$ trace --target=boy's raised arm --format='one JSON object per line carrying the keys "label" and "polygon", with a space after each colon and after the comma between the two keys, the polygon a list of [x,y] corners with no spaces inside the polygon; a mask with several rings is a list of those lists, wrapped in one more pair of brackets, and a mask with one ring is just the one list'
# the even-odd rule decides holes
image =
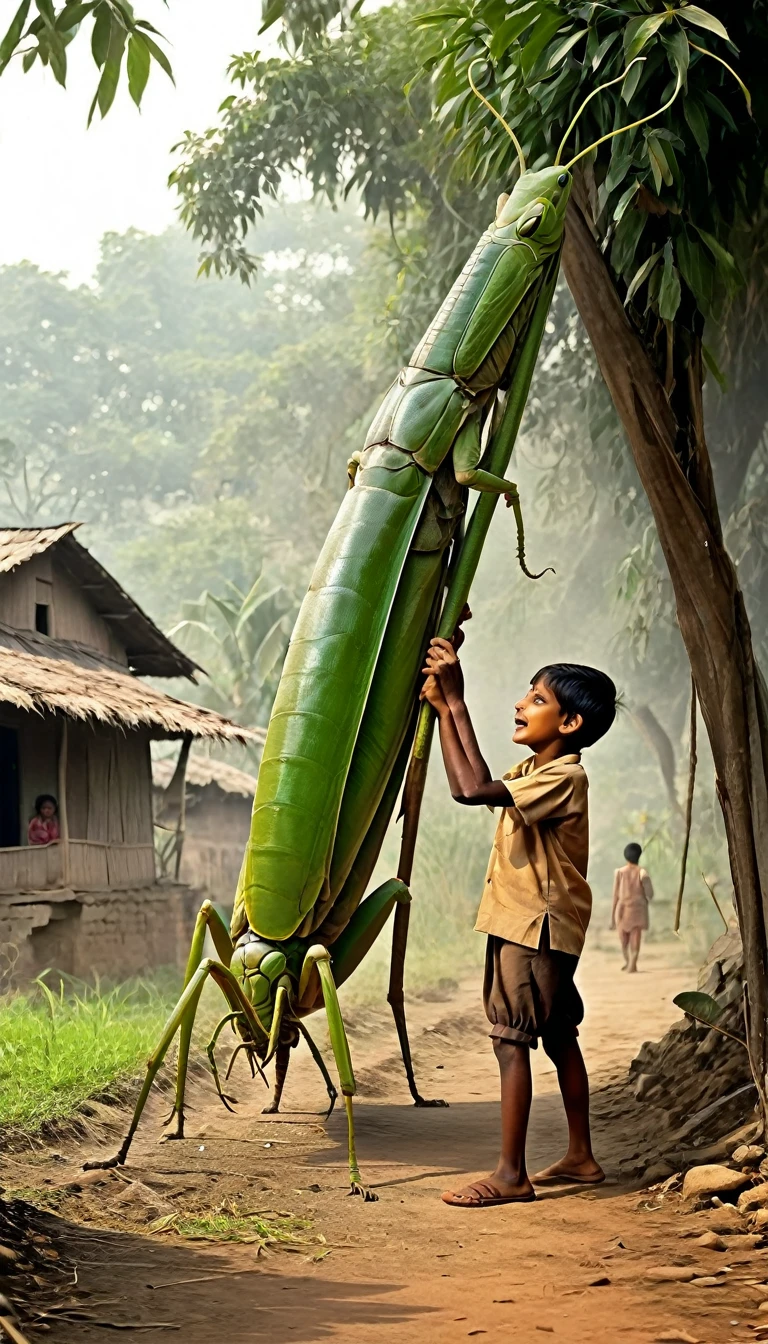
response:
{"label": "boy's raised arm", "polygon": [[434,674],[440,678],[440,684],[452,715],[461,743],[473,770],[477,784],[492,782],[492,774],[480,750],[474,729],[464,697],[463,675],[458,657],[450,641],[439,638],[433,638],[427,656],[428,663]]}
{"label": "boy's raised arm", "polygon": [[433,706],[438,714],[441,748],[452,795],[456,801],[469,805],[510,806],[512,801],[509,792],[501,781],[494,781],[480,750],[463,696],[463,676],[454,650],[448,641],[433,640],[427,656],[427,679],[422,694]]}

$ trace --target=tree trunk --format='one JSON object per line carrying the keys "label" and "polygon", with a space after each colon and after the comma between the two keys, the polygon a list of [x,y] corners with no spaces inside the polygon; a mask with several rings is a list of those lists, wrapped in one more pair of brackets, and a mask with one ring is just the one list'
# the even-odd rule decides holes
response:
{"label": "tree trunk", "polygon": [[[627,316],[605,260],[595,240],[584,198],[571,197],[563,260],[565,275],[628,439],[653,515],[675,594],[679,626],[688,656],[715,762],[717,791],[724,817],[744,953],[749,1006],[747,1027],[753,1071],[760,1095],[764,1125],[768,1120],[768,1038],[765,1030],[768,1013],[768,777],[768,700],[763,680],[754,660],[749,622],[733,564],[725,551],[701,412],[700,348],[693,343],[686,354],[687,388],[681,386],[681,365],[677,362],[675,383],[660,375]],[[685,423],[681,423],[679,405],[684,404]]]}

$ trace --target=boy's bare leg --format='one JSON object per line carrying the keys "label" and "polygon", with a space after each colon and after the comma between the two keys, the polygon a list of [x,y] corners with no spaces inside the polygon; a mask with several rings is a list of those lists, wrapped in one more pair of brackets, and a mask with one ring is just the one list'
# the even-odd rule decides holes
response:
{"label": "boy's bare leg", "polygon": [[641,943],[642,933],[642,929],[636,928],[630,931],[629,940],[629,946],[628,973],[637,973],[637,962]]}
{"label": "boy's bare leg", "polygon": [[620,933],[621,947],[622,947],[623,963],[622,969],[627,970],[629,962],[629,948],[630,934],[627,932],[622,930]]}
{"label": "boy's bare leg", "polygon": [[545,1050],[556,1066],[559,1084],[568,1121],[569,1137],[568,1149],[564,1158],[531,1177],[534,1184],[571,1180],[578,1183],[599,1184],[606,1176],[592,1154],[589,1118],[589,1087],[588,1078],[578,1042],[575,1037],[564,1041],[545,1043]]}
{"label": "boy's bare leg", "polygon": [[494,1048],[499,1064],[501,1080],[501,1154],[496,1168],[489,1177],[476,1181],[456,1192],[446,1192],[443,1196],[444,1202],[462,1207],[478,1207],[497,1202],[525,1202],[535,1199],[535,1193],[527,1174],[525,1159],[525,1146],[532,1096],[532,1084],[529,1046],[494,1038]]}

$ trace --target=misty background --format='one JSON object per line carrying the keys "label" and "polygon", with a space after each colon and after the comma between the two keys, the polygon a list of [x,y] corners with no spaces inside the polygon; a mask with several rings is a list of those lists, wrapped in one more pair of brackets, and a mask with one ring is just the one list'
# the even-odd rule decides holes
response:
{"label": "misty background", "polygon": [[[108,119],[85,130],[93,82],[89,54],[74,44],[70,88],[65,92],[39,70],[29,77],[9,69],[0,83],[0,161],[6,206],[0,217],[0,513],[6,526],[80,520],[80,537],[156,621],[206,666],[211,680],[169,687],[184,698],[203,700],[248,723],[265,723],[295,610],[346,485],[346,464],[403,356],[398,328],[398,263],[386,223],[366,221],[354,197],[336,210],[310,203],[307,185],[293,178],[249,239],[261,267],[250,288],[235,278],[197,278],[197,246],[176,221],[176,195],[166,184],[182,134],[206,129],[230,88],[225,69],[232,53],[256,48],[258,20],[247,0],[219,0],[213,36],[203,0],[186,0],[183,6],[144,8],[169,41],[176,86],[154,70],[139,115],[122,87]],[[651,937],[671,938],[688,767],[688,673],[652,523],[630,458],[566,290],[561,282],[511,473],[521,488],[530,568],[557,570],[533,584],[517,570],[514,521],[499,508],[476,580],[464,652],[468,702],[492,770],[500,775],[520,756],[511,741],[515,703],[540,665],[558,660],[587,662],[607,670],[622,691],[624,707],[611,734],[584,756],[590,780],[595,927],[607,927],[613,874],[628,840],[640,841],[656,888]],[[468,940],[495,823],[484,809],[458,809],[447,792],[438,752],[433,759],[414,883],[414,946],[409,975],[419,975],[440,944],[445,975],[482,955],[482,939]],[[708,751],[702,745],[683,928],[684,949],[700,957],[723,926],[706,883],[730,915],[731,888]],[[263,598],[250,625],[248,657],[235,667],[222,644],[224,605],[236,616],[257,579]],[[738,511],[764,496],[759,462],[734,505],[733,542],[748,580],[752,539]],[[747,593],[760,647],[759,568]],[[393,872],[398,833],[392,828],[377,871]],[[230,751],[232,763],[255,772],[257,760]]]}

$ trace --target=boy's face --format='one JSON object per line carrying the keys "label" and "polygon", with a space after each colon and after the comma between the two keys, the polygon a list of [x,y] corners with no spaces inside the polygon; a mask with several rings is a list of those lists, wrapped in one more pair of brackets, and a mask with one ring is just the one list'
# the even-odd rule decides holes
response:
{"label": "boy's face", "polygon": [[40,808],[40,814],[43,819],[48,820],[54,816],[55,810],[54,805],[49,802],[44,802]]}
{"label": "boy's face", "polygon": [[544,681],[540,680],[532,685],[525,697],[515,704],[515,728],[513,742],[524,745],[536,752],[555,742],[562,742],[563,750],[568,751],[568,737],[582,726],[582,717],[578,714],[568,717],[561,707],[553,692]]}

